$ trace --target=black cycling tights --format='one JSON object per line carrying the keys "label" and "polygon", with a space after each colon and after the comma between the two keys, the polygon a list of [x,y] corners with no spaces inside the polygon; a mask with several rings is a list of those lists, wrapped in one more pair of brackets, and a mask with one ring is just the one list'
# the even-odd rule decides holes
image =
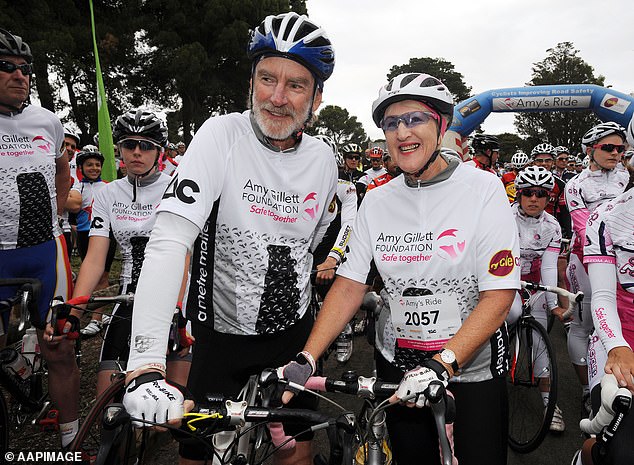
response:
{"label": "black cycling tights", "polygon": [[[507,465],[508,401],[505,378],[497,378],[477,383],[450,383],[449,388],[456,400],[456,418],[454,426],[455,455],[461,465]],[[401,406],[387,408],[387,423],[394,459],[397,464],[440,465],[439,445],[434,420],[429,408],[410,408]],[[389,363],[376,352],[378,375],[380,379],[396,382],[401,380],[403,372]]]}

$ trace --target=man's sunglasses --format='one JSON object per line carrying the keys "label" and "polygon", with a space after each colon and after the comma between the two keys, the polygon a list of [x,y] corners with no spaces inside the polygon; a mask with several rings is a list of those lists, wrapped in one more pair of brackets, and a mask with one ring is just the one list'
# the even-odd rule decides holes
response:
{"label": "man's sunglasses", "polygon": [[570,159],[567,157],[561,157],[557,158],[557,161],[567,161]]}
{"label": "man's sunglasses", "polygon": [[360,156],[356,155],[349,155],[344,157],[347,159],[358,160],[360,160]]}
{"label": "man's sunglasses", "polygon": [[546,163],[551,162],[554,160],[550,157],[546,158],[538,158],[534,159],[534,163]]}
{"label": "man's sunglasses", "polygon": [[530,197],[535,196],[538,198],[544,198],[549,196],[549,192],[545,189],[541,188],[525,188],[520,191],[521,196]]}
{"label": "man's sunglasses", "polygon": [[600,149],[609,153],[611,153],[616,149],[617,153],[624,153],[627,146],[623,145],[619,145],[615,144],[606,143],[604,144],[597,144],[592,146],[592,148],[596,149]]}
{"label": "man's sunglasses", "polygon": [[148,140],[128,139],[123,140],[118,143],[124,148],[128,150],[135,150],[138,145],[142,151],[149,151],[160,147],[159,145],[153,142]]}
{"label": "man's sunglasses", "polygon": [[394,131],[397,130],[399,123],[403,122],[407,128],[411,129],[416,126],[427,123],[432,120],[439,121],[439,116],[430,112],[418,111],[414,111],[395,116],[385,116],[381,122],[381,126],[384,132]]}
{"label": "man's sunglasses", "polygon": [[28,76],[33,73],[33,69],[32,65],[27,63],[23,64],[16,64],[10,61],[0,60],[0,71],[8,73],[12,73],[19,69],[24,76]]}

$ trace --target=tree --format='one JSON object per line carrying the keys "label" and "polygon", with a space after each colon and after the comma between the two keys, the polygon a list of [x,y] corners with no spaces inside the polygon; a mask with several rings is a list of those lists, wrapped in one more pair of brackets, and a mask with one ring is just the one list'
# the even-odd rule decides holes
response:
{"label": "tree", "polygon": [[502,133],[497,135],[500,145],[500,162],[509,162],[513,154],[519,150],[526,152],[527,148],[526,141],[516,134],[510,133]]}
{"label": "tree", "polygon": [[368,145],[368,139],[362,125],[355,116],[350,116],[347,110],[338,106],[328,105],[323,108],[319,113],[315,124],[306,130],[310,134],[323,134],[332,138],[339,147],[351,142],[356,143],[364,147]]}
{"label": "tree", "polygon": [[388,80],[404,73],[425,73],[434,76],[442,81],[453,95],[456,102],[462,101],[470,97],[471,89],[464,81],[463,75],[455,70],[452,63],[442,58],[436,58],[425,57],[421,58],[411,58],[407,64],[393,66],[390,70],[387,76]]}
{"label": "tree", "polygon": [[[568,147],[574,151],[579,145],[581,138],[588,128],[598,123],[598,120],[590,110],[581,110],[577,111],[541,112],[522,113],[515,115],[515,125],[519,133],[528,137],[528,141],[533,145],[546,141],[556,146],[561,145]],[[605,78],[600,75],[595,77],[593,67],[578,56],[579,50],[575,49],[571,42],[561,42],[556,47],[547,50],[548,56],[542,61],[534,64],[532,79],[527,85],[582,84],[594,84],[603,86]]]}

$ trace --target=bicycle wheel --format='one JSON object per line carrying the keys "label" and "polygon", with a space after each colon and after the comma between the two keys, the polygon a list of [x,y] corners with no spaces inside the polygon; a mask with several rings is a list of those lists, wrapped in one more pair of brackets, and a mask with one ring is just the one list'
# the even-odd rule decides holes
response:
{"label": "bicycle wheel", "polygon": [[[112,403],[121,402],[124,392],[124,376],[119,376],[113,382],[96,400],[82,423],[76,436],[70,446],[70,452],[82,452],[82,458],[91,464],[111,464],[116,465],[130,463],[135,463],[134,452],[134,441],[132,428],[128,425],[124,425],[123,430],[103,431],[102,426],[102,418],[107,407]],[[110,446],[107,451],[102,445],[106,441]],[[107,434],[109,440],[105,441]]]}
{"label": "bicycle wheel", "polygon": [[[511,328],[509,339],[510,343],[511,365],[508,376],[509,412],[509,446],[516,452],[527,453],[536,449],[542,442],[549,429],[557,399],[557,369],[554,351],[545,328],[531,317],[520,319],[516,325]],[[545,403],[542,392],[550,392]]]}

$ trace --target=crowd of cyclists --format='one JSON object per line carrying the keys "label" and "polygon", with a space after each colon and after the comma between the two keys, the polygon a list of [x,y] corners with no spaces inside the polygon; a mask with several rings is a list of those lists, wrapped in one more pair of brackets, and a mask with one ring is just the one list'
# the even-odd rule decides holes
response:
{"label": "crowd of cyclists", "polygon": [[[379,378],[399,384],[390,402],[401,405],[387,410],[387,426],[396,463],[438,463],[436,428],[425,397],[434,382],[448,387],[456,401],[455,454],[461,464],[507,463],[508,410],[506,375],[509,365],[507,328],[521,315],[520,279],[570,289],[588,296],[570,320],[563,317],[567,304],[548,292],[535,301],[531,313],[544,327],[551,313],[567,325],[568,354],[579,381],[580,401],[590,416],[601,406],[601,379],[606,372],[634,393],[634,190],[634,122],[627,128],[608,121],[589,128],[579,143],[582,153],[542,141],[528,154],[518,151],[507,164],[500,163],[500,141],[493,135],[475,134],[469,155],[441,147],[445,132],[451,125],[455,105],[450,90],[436,77],[422,73],[404,73],[383,84],[372,106],[372,118],[385,135],[385,143],[365,150],[355,142],[339,146],[329,137],[304,134],[321,102],[324,84],[334,71],[334,50],[324,30],[305,16],[289,13],[268,17],[252,32],[247,53],[252,62],[248,111],[208,118],[188,146],[168,142],[166,126],[156,114],[140,108],[123,112],[112,124],[120,179],[107,183],[100,178],[104,157],[95,146],[79,147],[80,137],[46,109],[28,103],[33,59],[28,45],[19,36],[0,28],[0,277],[37,277],[44,285],[43,297],[33,321],[49,371],[49,392],[58,409],[62,449],[69,445],[79,428],[79,370],[72,352],[76,337],[96,335],[106,327],[97,374],[97,393],[104,392],[114,371],[127,371],[124,404],[133,417],[176,425],[193,400],[213,391],[235,397],[251,375],[276,366],[281,378],[302,386],[317,369],[317,360],[338,340],[337,359],[344,363],[350,356],[350,322],[369,299],[373,301],[374,361]],[[83,310],[73,309],[60,332],[44,320],[52,296],[83,297],[107,286],[116,247],[121,251],[120,291],[135,293],[135,306],[120,304],[104,320],[96,312],[82,329]],[[628,415],[609,446],[590,438],[572,460],[573,465],[634,463],[634,449],[627,441],[634,431],[634,418]],[[311,434],[301,434],[295,448],[277,453],[276,464],[312,464]],[[205,447],[181,443],[180,464],[205,463]],[[291,386],[282,397],[283,404],[315,409],[315,400]],[[184,336],[178,351],[168,347],[170,326],[175,317]],[[83,262],[75,280],[70,273],[70,257],[75,246]],[[565,431],[564,413],[557,406],[549,429]],[[2,344],[6,343],[8,316],[4,316]],[[546,406],[550,390],[545,385],[541,392]],[[0,288],[0,300],[15,290]]]}

